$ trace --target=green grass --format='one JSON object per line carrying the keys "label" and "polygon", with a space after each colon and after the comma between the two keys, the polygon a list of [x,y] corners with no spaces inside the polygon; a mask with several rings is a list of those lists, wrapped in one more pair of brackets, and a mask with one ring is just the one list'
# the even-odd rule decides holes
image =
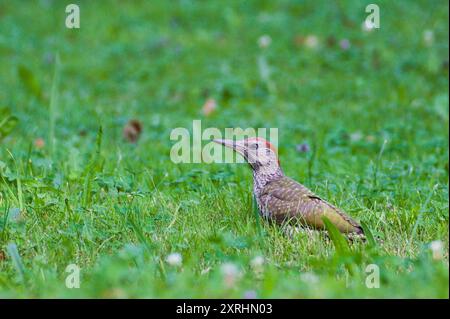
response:
{"label": "green grass", "polygon": [[[77,1],[81,9],[81,30],[70,30],[63,27],[66,15],[61,1],[0,2],[0,297],[241,297],[254,292],[259,297],[403,298],[432,297],[448,298],[449,281],[448,274],[448,140],[448,2],[442,1],[379,1],[382,28],[368,33],[360,28],[366,15],[364,1],[235,1],[225,2],[167,1]],[[363,222],[379,240],[377,245],[352,244],[348,247],[332,235],[338,248],[321,233],[304,231],[291,235],[256,218],[251,193],[252,177],[247,165],[229,164],[175,164],[170,161],[170,131],[177,127],[191,127],[193,119],[202,119],[202,127],[274,127],[279,129],[279,155],[284,172]],[[122,128],[131,117],[141,120],[144,132],[136,145],[122,139]],[[81,267],[81,288],[66,289],[66,267],[73,263]],[[380,289],[367,289],[365,268],[371,263],[380,267]],[[219,108],[206,118],[200,110],[208,97],[216,99]],[[231,284],[221,270],[224,263],[234,263],[239,274]],[[170,266],[165,259],[172,251],[182,254],[182,266]],[[314,34],[319,40],[319,48],[308,48],[298,39]],[[443,258],[433,258],[429,243],[442,240]],[[262,76],[257,62],[264,58],[271,71],[268,77]],[[259,48],[258,37],[267,34],[273,40],[268,48]],[[255,256],[266,258],[261,270],[250,266]],[[297,153],[296,144],[309,143],[311,152]],[[341,39],[349,39],[351,46],[347,51],[338,46]],[[434,41],[424,41],[426,30],[433,31]],[[42,137],[45,147],[37,148],[34,141]]]}

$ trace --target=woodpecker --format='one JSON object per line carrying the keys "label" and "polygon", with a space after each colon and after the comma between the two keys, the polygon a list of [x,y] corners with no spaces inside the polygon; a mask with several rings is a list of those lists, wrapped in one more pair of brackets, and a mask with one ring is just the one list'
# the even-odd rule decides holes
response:
{"label": "woodpecker", "polygon": [[360,225],[341,210],[319,197],[306,187],[283,174],[275,147],[269,141],[259,137],[256,138],[249,138],[237,141],[222,139],[215,139],[213,142],[220,144],[233,150],[243,156],[253,170],[253,189],[260,215],[266,219],[274,221],[278,224],[293,223],[319,230],[326,229],[322,217],[326,216],[336,227],[341,233],[348,234],[349,236],[364,237],[363,229]]}

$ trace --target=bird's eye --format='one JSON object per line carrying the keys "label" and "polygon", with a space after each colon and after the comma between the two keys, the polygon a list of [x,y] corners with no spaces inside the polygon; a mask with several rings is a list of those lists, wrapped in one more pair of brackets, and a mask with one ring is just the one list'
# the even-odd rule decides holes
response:
{"label": "bird's eye", "polygon": [[257,150],[259,146],[259,144],[253,144],[252,147],[253,149]]}

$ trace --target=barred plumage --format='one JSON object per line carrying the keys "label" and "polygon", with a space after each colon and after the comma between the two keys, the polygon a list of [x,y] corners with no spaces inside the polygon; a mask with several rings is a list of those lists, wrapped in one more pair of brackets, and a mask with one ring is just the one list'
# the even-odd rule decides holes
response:
{"label": "barred plumage", "polygon": [[294,223],[318,229],[324,229],[325,227],[322,218],[325,216],[343,233],[363,236],[363,231],[360,225],[342,211],[319,197],[303,185],[284,175],[281,169],[275,149],[269,142],[261,138],[251,138],[234,142],[230,140],[213,140],[227,147],[232,148],[243,156],[249,163],[253,170],[253,174],[254,184],[253,189],[254,193],[260,213],[264,217],[272,220],[280,224],[285,223]]}

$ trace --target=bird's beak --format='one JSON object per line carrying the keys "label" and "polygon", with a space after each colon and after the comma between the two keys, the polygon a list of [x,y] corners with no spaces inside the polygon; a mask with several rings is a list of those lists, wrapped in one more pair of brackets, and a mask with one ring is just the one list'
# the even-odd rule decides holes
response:
{"label": "bird's beak", "polygon": [[224,146],[232,149],[237,152],[241,154],[243,154],[244,149],[243,148],[239,142],[236,142],[232,140],[226,139],[213,139],[213,142],[220,144]]}

